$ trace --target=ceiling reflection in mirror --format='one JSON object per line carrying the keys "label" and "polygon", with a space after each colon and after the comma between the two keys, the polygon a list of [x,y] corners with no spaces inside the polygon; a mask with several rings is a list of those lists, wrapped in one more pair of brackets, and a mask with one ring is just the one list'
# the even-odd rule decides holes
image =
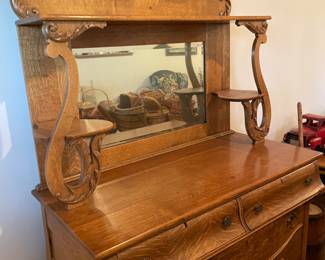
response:
{"label": "ceiling reflection in mirror", "polygon": [[80,81],[79,108],[80,119],[103,119],[114,122],[114,129],[105,139],[103,146],[110,146],[130,141],[136,139],[197,124],[202,124],[206,121],[205,101],[204,45],[202,42],[184,43],[133,46],[72,49],[78,64]]}

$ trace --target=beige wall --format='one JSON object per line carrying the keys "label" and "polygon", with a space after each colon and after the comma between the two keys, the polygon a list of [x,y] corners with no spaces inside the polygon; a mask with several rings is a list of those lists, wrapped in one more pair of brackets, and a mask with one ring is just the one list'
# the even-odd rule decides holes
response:
{"label": "beige wall", "polygon": [[[284,1],[276,0],[233,0],[233,15],[270,15],[274,18],[269,23],[268,35],[270,40],[261,50],[262,68],[271,97],[273,114],[270,134],[268,138],[280,141],[284,132],[296,124],[296,101],[302,101],[304,112],[317,113],[325,115],[325,0],[308,1],[296,0],[288,0]],[[255,88],[250,63],[250,51],[253,35],[243,28],[238,28],[234,25],[232,29],[231,61],[232,67],[231,83],[233,88]],[[234,130],[244,131],[242,106],[232,105],[232,126]]]}

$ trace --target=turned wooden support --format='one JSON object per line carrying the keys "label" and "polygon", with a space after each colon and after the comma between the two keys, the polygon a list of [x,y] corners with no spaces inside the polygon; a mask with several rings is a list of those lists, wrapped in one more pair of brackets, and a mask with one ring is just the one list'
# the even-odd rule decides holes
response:
{"label": "turned wooden support", "polygon": [[[75,111],[77,106],[79,90],[79,78],[77,64],[69,45],[71,40],[90,28],[95,27],[103,28],[107,24],[103,22],[68,22],[60,21],[58,22],[44,22],[42,28],[43,34],[47,41],[47,46],[45,51],[47,56],[53,59],[60,58],[65,62],[66,66],[67,83],[66,83],[64,99],[54,127],[49,134],[49,139],[46,152],[45,167],[45,172],[46,182],[49,190],[54,197],[67,206],[80,203],[90,196],[94,191],[99,181],[100,165],[99,159],[100,153],[100,145],[101,141],[105,135],[113,127],[110,122],[101,121],[81,120],[77,117]],[[67,183],[64,177],[62,166],[63,160],[68,160],[63,156],[65,150],[78,155],[80,162],[80,178],[71,183]],[[72,160],[76,160],[74,156],[65,155]],[[89,139],[88,143],[85,139]]]}
{"label": "turned wooden support", "polygon": [[[260,97],[250,100],[243,100],[242,102],[245,112],[245,122],[247,133],[254,143],[257,142],[263,141],[269,132],[270,125],[271,121],[271,105],[269,96],[268,92],[262,73],[260,62],[260,46],[267,42],[267,37],[266,33],[268,25],[265,20],[259,21],[236,21],[237,26],[244,26],[250,31],[255,34],[255,38],[252,49],[252,65],[254,77],[259,95]],[[263,116],[261,124],[258,124],[257,119],[257,111],[260,104],[263,111]]]}

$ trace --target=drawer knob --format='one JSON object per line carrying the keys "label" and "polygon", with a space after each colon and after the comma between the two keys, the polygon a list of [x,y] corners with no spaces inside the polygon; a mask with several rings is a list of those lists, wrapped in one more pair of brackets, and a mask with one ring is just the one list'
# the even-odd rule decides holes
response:
{"label": "drawer knob", "polygon": [[312,177],[308,177],[305,181],[305,184],[308,186],[312,184],[313,182],[313,178]]}
{"label": "drawer knob", "polygon": [[264,208],[262,204],[260,203],[259,203],[255,205],[255,214],[260,214],[263,210]]}
{"label": "drawer knob", "polygon": [[225,217],[223,221],[223,226],[226,230],[227,229],[231,226],[232,222],[232,218],[228,216],[229,217]]}
{"label": "drawer knob", "polygon": [[287,225],[289,228],[293,228],[295,220],[297,219],[297,212],[293,212],[291,213],[290,213],[287,219]]}

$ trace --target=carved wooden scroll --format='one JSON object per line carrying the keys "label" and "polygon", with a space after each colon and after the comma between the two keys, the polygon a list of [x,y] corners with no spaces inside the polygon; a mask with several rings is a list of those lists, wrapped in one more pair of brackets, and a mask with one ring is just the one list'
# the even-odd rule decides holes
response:
{"label": "carved wooden scroll", "polygon": [[[246,100],[242,102],[245,112],[245,123],[247,132],[249,136],[254,142],[258,142],[263,140],[268,135],[271,121],[271,105],[269,96],[267,88],[262,74],[260,62],[260,46],[267,42],[267,37],[266,33],[268,25],[266,21],[238,21],[235,23],[239,26],[244,26],[253,33],[255,34],[255,38],[252,49],[252,65],[253,69],[254,77],[258,91],[261,97],[248,101]],[[262,106],[263,114],[263,118],[260,126],[257,121],[257,111],[260,104]]]}
{"label": "carved wooden scroll", "polygon": [[[59,58],[63,59],[66,65],[67,80],[64,99],[54,128],[51,133],[46,153],[45,168],[45,174],[47,185],[50,191],[57,199],[65,204],[75,204],[84,200],[92,194],[97,185],[99,177],[99,158],[100,142],[104,136],[103,132],[99,131],[90,137],[90,145],[83,139],[87,137],[87,133],[80,130],[80,135],[78,133],[80,122],[79,118],[75,118],[75,111],[78,101],[79,85],[78,70],[76,62],[69,45],[71,40],[90,28],[95,27],[105,28],[106,23],[100,22],[43,22],[42,31],[47,41],[46,55],[54,59]],[[66,183],[62,171],[62,164],[64,151],[65,147],[69,147],[69,151],[76,151],[80,158],[81,168],[81,174],[79,180],[73,183]],[[73,128],[76,128],[76,133],[70,134]]]}
{"label": "carved wooden scroll", "polygon": [[43,17],[48,16],[85,16],[89,17],[94,16],[104,16],[113,18],[116,17],[124,17],[124,20],[129,20],[150,17],[150,19],[173,19],[175,16],[180,17],[185,20],[200,16],[212,17],[215,16],[226,16],[230,14],[231,8],[231,0],[184,0],[180,1],[162,0],[57,0],[53,1],[37,0],[11,0],[12,7],[16,13],[21,19],[36,15]]}

